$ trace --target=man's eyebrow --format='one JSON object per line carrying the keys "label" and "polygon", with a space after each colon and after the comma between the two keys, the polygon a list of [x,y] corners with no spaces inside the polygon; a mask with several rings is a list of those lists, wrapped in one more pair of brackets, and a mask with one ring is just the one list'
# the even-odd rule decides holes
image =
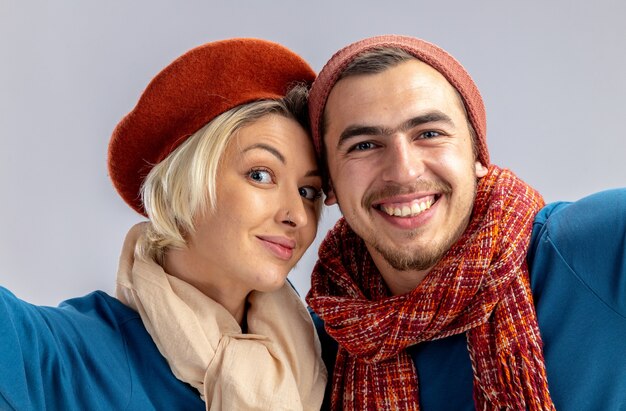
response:
{"label": "man's eyebrow", "polygon": [[450,117],[444,113],[440,111],[436,110],[437,111],[432,111],[423,115],[412,118],[407,121],[398,128],[403,131],[406,131],[423,124],[438,122],[443,122],[450,126],[454,126],[454,123]]}
{"label": "man's eyebrow", "polygon": [[376,126],[372,126],[352,125],[343,130],[343,131],[340,135],[337,145],[338,146],[342,145],[345,141],[357,136],[362,136],[366,135],[371,136],[378,136],[391,134],[392,130],[382,127]]}
{"label": "man's eyebrow", "polygon": [[402,123],[399,127],[392,129],[387,127],[377,126],[353,125],[346,128],[340,135],[337,145],[339,146],[351,138],[358,136],[385,136],[390,135],[398,131],[406,131],[423,124],[438,122],[443,122],[453,127],[454,123],[450,117],[441,111],[435,110],[412,118]]}
{"label": "man's eyebrow", "polygon": [[261,149],[267,151],[273,155],[284,164],[286,164],[286,161],[284,156],[275,148],[267,144],[261,143],[257,143],[247,147],[242,151],[243,153],[256,149]]}

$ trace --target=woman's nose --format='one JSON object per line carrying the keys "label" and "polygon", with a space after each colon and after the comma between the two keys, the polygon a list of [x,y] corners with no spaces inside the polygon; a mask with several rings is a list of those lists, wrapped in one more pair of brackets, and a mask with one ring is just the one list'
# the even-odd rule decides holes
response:
{"label": "woman's nose", "polygon": [[291,193],[285,198],[285,203],[280,212],[279,219],[283,224],[286,224],[292,227],[302,227],[306,225],[308,221],[308,217],[303,200],[298,190],[298,189],[289,191],[295,191],[295,195]]}

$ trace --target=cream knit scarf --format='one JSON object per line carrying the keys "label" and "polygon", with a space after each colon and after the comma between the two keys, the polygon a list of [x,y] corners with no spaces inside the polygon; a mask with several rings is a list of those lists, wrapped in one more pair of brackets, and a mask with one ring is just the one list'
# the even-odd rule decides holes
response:
{"label": "cream knit scarf", "polygon": [[176,377],[196,388],[205,402],[207,410],[319,410],[323,398],[326,381],[326,371],[321,358],[320,344],[310,317],[302,302],[289,284],[272,293],[251,292],[247,314],[248,333],[243,334],[240,326],[227,310],[192,286],[168,274],[155,262],[138,256],[137,242],[142,240],[142,228],[136,226],[127,235],[120,259],[117,282],[117,298],[139,313],[145,326],[161,353],[167,360]]}

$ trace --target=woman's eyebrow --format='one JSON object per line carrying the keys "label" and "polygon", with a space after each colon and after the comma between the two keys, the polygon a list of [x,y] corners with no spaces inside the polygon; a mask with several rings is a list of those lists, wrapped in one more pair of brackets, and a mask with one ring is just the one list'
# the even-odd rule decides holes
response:
{"label": "woman's eyebrow", "polygon": [[[263,143],[257,143],[243,149],[242,153],[257,149],[264,150],[270,153],[276,157],[280,161],[284,164],[286,164],[286,160],[282,153],[275,148],[270,145]],[[321,173],[320,173],[319,169],[315,168],[310,170],[306,172],[305,177],[310,177],[312,176],[317,177],[321,177]]]}
{"label": "woman's eyebrow", "polygon": [[267,144],[263,143],[257,143],[250,146],[249,146],[242,151],[244,153],[255,149],[259,149],[267,151],[273,155],[280,161],[284,164],[286,164],[286,161],[284,156],[275,148]]}

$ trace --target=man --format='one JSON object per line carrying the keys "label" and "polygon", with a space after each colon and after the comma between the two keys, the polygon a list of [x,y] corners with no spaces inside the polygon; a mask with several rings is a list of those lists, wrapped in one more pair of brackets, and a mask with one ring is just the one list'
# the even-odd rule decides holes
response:
{"label": "man", "polygon": [[344,216],[329,233],[321,246],[307,301],[316,314],[327,365],[332,374],[332,409],[513,410],[626,410],[626,189],[604,192],[573,203],[544,204],[540,195],[510,172],[489,163],[484,106],[477,87],[459,63],[439,47],[411,37],[383,36],[358,41],[337,52],[322,70],[310,93],[310,115],[316,147],[328,172],[327,204],[338,204]]}

